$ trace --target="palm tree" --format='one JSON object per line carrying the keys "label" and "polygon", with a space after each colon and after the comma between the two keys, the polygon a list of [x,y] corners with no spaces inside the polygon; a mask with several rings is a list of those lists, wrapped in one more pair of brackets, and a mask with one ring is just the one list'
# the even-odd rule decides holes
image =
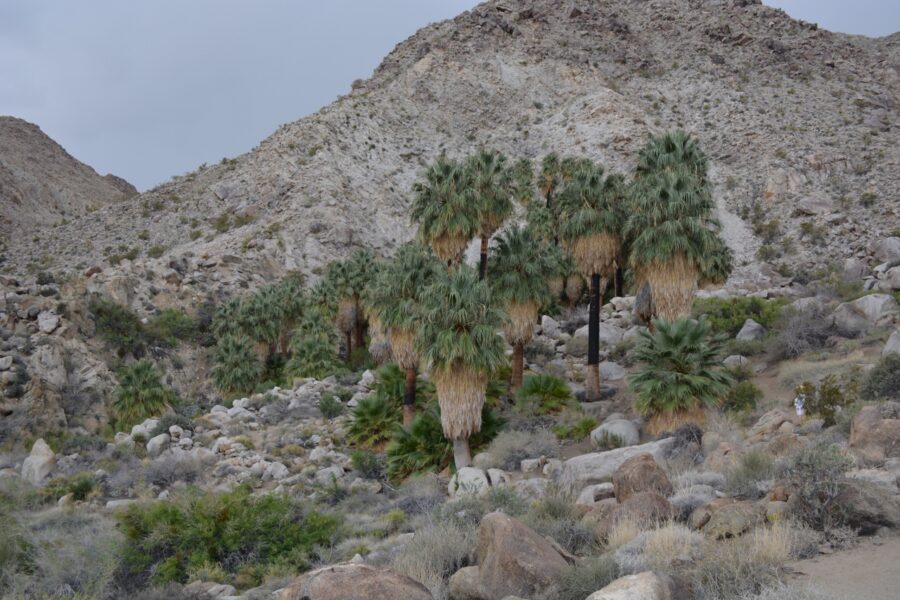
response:
{"label": "palm tree", "polygon": [[655,433],[665,430],[672,430],[683,421],[703,422],[703,407],[713,405],[729,388],[733,379],[722,367],[720,360],[722,340],[709,335],[710,327],[704,318],[698,321],[686,318],[672,322],[662,319],[654,321],[655,333],[642,332],[635,356],[642,366],[629,378],[629,385],[638,397],[635,404],[638,411],[649,418],[648,429]]}
{"label": "palm tree", "polygon": [[503,324],[503,316],[493,305],[487,283],[478,279],[477,273],[470,267],[462,265],[445,274],[441,274],[423,293],[423,319],[416,338],[416,348],[429,367],[440,407],[442,428],[447,439],[453,442],[454,458],[457,470],[471,464],[469,437],[480,430],[482,409],[489,377],[504,361],[503,341],[496,331]]}
{"label": "palm tree", "polygon": [[419,224],[418,237],[421,242],[430,246],[443,263],[449,265],[459,262],[469,242],[479,231],[479,223],[478,206],[473,197],[474,188],[471,183],[471,173],[458,162],[441,156],[425,171],[424,178],[413,185],[414,199],[411,211],[412,220]]}
{"label": "palm tree", "polygon": [[316,308],[308,308],[293,334],[290,343],[290,349],[291,357],[285,366],[285,373],[292,377],[309,377],[321,379],[340,371],[336,350],[336,341],[333,328]]}
{"label": "palm tree", "polygon": [[695,140],[684,132],[676,131],[653,138],[640,150],[634,183],[630,190],[631,204],[625,230],[630,248],[630,265],[635,274],[638,286],[648,282],[655,314],[666,319],[673,320],[689,314],[694,293],[699,281],[721,282],[728,278],[732,265],[732,254],[719,235],[720,225],[713,215],[714,204],[707,178],[707,161]]}
{"label": "palm tree", "polygon": [[405,371],[406,380],[403,407],[403,418],[405,427],[410,424],[415,413],[416,395],[416,379],[420,361],[415,344],[416,330],[420,323],[420,311],[423,291],[443,270],[440,262],[427,248],[416,242],[412,242],[402,245],[393,259],[386,263],[370,286],[366,288],[365,303],[378,318],[388,336],[394,361]]}
{"label": "palm tree", "polygon": [[551,302],[552,298],[548,282],[558,271],[560,266],[554,255],[549,252],[547,246],[541,242],[526,227],[513,227],[502,233],[494,242],[490,282],[494,300],[502,307],[508,317],[505,327],[507,340],[513,348],[513,361],[510,387],[514,393],[522,383],[525,344],[532,338],[534,325],[541,307]]}
{"label": "palm tree", "polygon": [[575,172],[558,197],[562,217],[560,231],[561,240],[571,253],[581,274],[590,281],[590,296],[587,374],[586,390],[589,398],[593,400],[599,399],[600,390],[599,367],[599,316],[601,300],[609,279],[614,276],[621,243],[621,228],[623,217],[622,178],[615,174],[604,177],[601,167],[582,161]]}
{"label": "palm tree", "polygon": [[261,364],[258,356],[254,350],[252,341],[245,335],[237,335],[231,334],[219,340],[216,349],[216,364],[212,371],[213,382],[217,389],[227,394],[246,394],[251,392],[258,382],[262,371]]}
{"label": "palm tree", "polygon": [[346,336],[347,352],[346,360],[350,363],[352,348],[364,346],[366,321],[362,311],[361,300],[365,287],[375,276],[377,267],[371,251],[360,249],[351,254],[347,259],[334,261],[327,266],[326,279],[337,300],[336,326]]}
{"label": "palm tree", "polygon": [[513,207],[512,198],[517,191],[517,182],[512,169],[508,166],[506,157],[502,153],[482,149],[465,160],[465,169],[469,172],[470,183],[473,187],[473,197],[477,204],[478,232],[481,244],[480,249],[479,277],[483,279],[487,272],[487,264],[490,239],[511,213]]}
{"label": "palm tree", "polygon": [[160,374],[152,363],[147,360],[141,360],[119,371],[119,390],[112,406],[118,425],[127,426],[160,414],[174,403],[175,394],[172,389],[163,385],[160,380]]}

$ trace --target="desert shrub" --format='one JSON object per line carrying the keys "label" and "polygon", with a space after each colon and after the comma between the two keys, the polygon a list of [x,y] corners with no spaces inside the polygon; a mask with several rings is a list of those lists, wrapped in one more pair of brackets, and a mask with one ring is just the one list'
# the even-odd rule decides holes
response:
{"label": "desert shrub", "polygon": [[551,433],[545,430],[530,432],[511,430],[499,432],[484,451],[492,458],[490,466],[510,471],[518,470],[520,464],[523,459],[545,457],[557,457],[559,450],[559,444]]}
{"label": "desert shrub", "polygon": [[145,467],[144,474],[146,481],[154,485],[169,488],[176,482],[193,483],[199,478],[203,470],[202,465],[199,460],[190,456],[176,456],[166,455],[154,459]]}
{"label": "desert shrub", "polygon": [[609,450],[619,448],[625,446],[625,440],[619,435],[606,431],[602,431],[594,440],[598,448],[604,450]]}
{"label": "desert shrub", "polygon": [[383,398],[379,393],[360,400],[353,410],[353,418],[347,433],[347,439],[351,444],[365,448],[371,448],[388,441],[393,434],[394,429],[401,421],[400,404],[391,399]]}
{"label": "desert shrub", "polygon": [[128,308],[104,299],[95,299],[89,305],[89,311],[93,315],[97,334],[115,349],[120,357],[129,354],[141,355],[148,341],[148,336],[143,324],[137,315]]}
{"label": "desert shrub", "polygon": [[543,600],[583,600],[598,590],[603,588],[617,578],[619,574],[619,568],[615,561],[608,554],[597,557],[592,557],[569,567],[554,584],[545,590],[537,597]]}
{"label": "desert shrub", "polygon": [[692,313],[695,318],[706,316],[713,332],[724,334],[733,337],[738,333],[747,319],[752,319],[768,329],[776,322],[785,303],[783,299],[769,300],[753,296],[732,298],[707,298],[694,300]]}
{"label": "desert shrub", "polygon": [[840,525],[839,518],[832,509],[834,500],[839,494],[844,484],[844,474],[853,466],[851,459],[841,454],[837,446],[821,442],[804,448],[791,457],[785,471],[785,477],[791,486],[792,494],[792,514],[801,522],[826,533],[831,529]]}
{"label": "desert shrub", "polygon": [[155,338],[165,342],[169,345],[175,346],[179,341],[191,341],[197,336],[198,330],[197,324],[189,317],[181,311],[173,309],[166,309],[151,319],[147,326],[147,328]]}
{"label": "desert shrub", "polygon": [[782,359],[795,358],[806,352],[821,349],[830,335],[831,328],[824,310],[814,307],[809,307],[802,310],[790,309],[784,311],[776,326],[777,332],[771,340],[769,346],[770,351],[775,358]]}
{"label": "desert shrub", "polygon": [[623,574],[628,574],[651,570],[661,573],[673,574],[686,563],[693,561],[701,556],[705,540],[701,533],[694,531],[682,524],[669,523],[656,528],[638,533],[625,543],[620,545],[613,555]]}
{"label": "desert shrub", "polygon": [[724,354],[728,355],[737,354],[744,356],[752,356],[760,354],[766,351],[767,347],[767,340],[763,339],[753,340],[745,340],[729,339],[724,346]]}
{"label": "desert shrub", "polygon": [[562,413],[557,423],[552,426],[551,430],[559,440],[567,440],[580,441],[584,439],[598,426],[598,422],[596,418],[589,415],[585,415],[582,411],[568,410]]}
{"label": "desert shrub", "polygon": [[195,426],[192,420],[185,416],[173,412],[169,412],[161,416],[158,421],[157,425],[150,434],[150,438],[164,433],[168,433],[171,426],[178,426],[187,431],[193,431]]}
{"label": "desert shrub", "polygon": [[216,348],[215,359],[216,363],[212,370],[212,377],[215,387],[222,392],[234,396],[239,396],[251,392],[259,381],[262,371],[262,366],[249,338],[241,335],[227,335],[220,340]]}
{"label": "desert shrub", "polygon": [[[105,450],[107,445],[107,441],[98,435],[74,433],[62,436],[59,441],[58,446],[54,449],[57,453],[66,455],[75,453],[84,454],[92,452],[99,452]],[[53,442],[48,440],[48,445],[54,446]]]}
{"label": "desert shrub", "polygon": [[570,390],[566,382],[559,378],[548,375],[531,375],[525,377],[516,394],[516,408],[528,414],[545,415],[559,412],[572,403],[573,398]]}
{"label": "desert shrub", "polygon": [[722,407],[726,412],[752,412],[756,407],[758,401],[762,399],[763,393],[756,385],[749,381],[739,381],[730,388],[723,398]]}
{"label": "desert shrub", "polygon": [[317,544],[332,544],[340,534],[340,520],[335,516],[308,511],[301,500],[284,495],[272,494],[253,496],[249,487],[242,486],[230,492],[218,493],[189,489],[167,501],[132,504],[116,515],[121,530],[129,542],[123,556],[124,578],[133,590],[144,587],[148,581],[159,584],[171,581],[186,582],[189,569],[206,564],[216,564],[232,575],[249,565],[282,564],[299,570],[308,567],[308,558]]}
{"label": "desert shrub", "polygon": [[119,388],[112,407],[117,424],[120,428],[127,427],[151,417],[161,414],[165,410],[173,405],[175,401],[175,392],[160,381],[160,374],[151,361],[143,360],[121,369],[118,374]]}
{"label": "desert shrub", "polygon": [[[444,437],[438,405],[433,403],[417,414],[408,428],[398,427],[386,449],[388,476],[396,481],[416,472],[439,471],[448,466],[452,459],[452,443]],[[482,422],[480,431],[469,437],[469,443],[473,452],[485,446],[498,434],[504,422],[486,403],[482,408]]]}
{"label": "desert shrub", "polygon": [[855,401],[857,396],[857,382],[851,377],[840,378],[834,374],[828,374],[817,385],[807,380],[795,388],[795,395],[803,398],[806,411],[811,415],[817,416],[822,418],[826,426],[834,425],[840,412]]}
{"label": "desert shrub", "polygon": [[673,322],[662,320],[655,321],[656,331],[652,335],[643,331],[635,354],[641,364],[638,370],[629,377],[629,385],[637,396],[635,407],[644,415],[665,419],[683,413],[694,411],[704,406],[714,405],[732,382],[731,376],[720,366],[719,355],[722,344],[721,338],[710,335],[710,325],[704,320],[681,319]]}
{"label": "desert shrub", "polygon": [[758,484],[774,477],[775,473],[775,467],[772,458],[762,450],[749,450],[739,456],[735,462],[725,472],[726,483],[725,488],[726,492],[732,496],[752,498],[760,498],[766,490],[760,490]]}
{"label": "desert shrub", "polygon": [[350,456],[352,465],[355,471],[365,478],[370,479],[380,479],[384,474],[384,462],[380,456],[374,453],[360,450],[354,450]]}
{"label": "desert shrub", "polygon": [[574,554],[586,554],[595,548],[597,541],[593,531],[581,522],[579,513],[571,499],[557,490],[550,489],[543,497],[536,501],[522,518],[523,522],[539,533],[551,537],[565,549]]}
{"label": "desert shrub", "polygon": [[292,377],[310,377],[318,379],[322,379],[330,375],[342,373],[345,369],[338,359],[336,351],[336,341],[333,329],[320,313],[315,310],[305,315],[290,341],[290,349],[291,357],[285,367],[286,373]]}
{"label": "desert shrub", "polygon": [[45,486],[39,490],[39,494],[44,502],[55,502],[60,498],[70,493],[73,495],[73,499],[79,501],[84,501],[97,486],[97,484],[91,473],[83,472],[70,476],[59,476],[54,478],[47,482]]}
{"label": "desert shrub", "polygon": [[345,408],[340,399],[334,396],[325,394],[321,397],[318,403],[319,410],[326,419],[332,419],[342,414]]}
{"label": "desert shrub", "polygon": [[394,570],[409,576],[425,585],[431,592],[436,600],[447,600],[449,596],[447,585],[448,578],[461,568],[469,564],[470,557],[476,542],[476,527],[463,528],[451,522],[433,522],[428,526],[417,531],[415,535],[402,549],[391,565]]}
{"label": "desert shrub", "polygon": [[889,353],[880,358],[876,364],[865,376],[860,392],[861,398],[865,400],[874,400],[887,399],[900,400],[900,353]]}

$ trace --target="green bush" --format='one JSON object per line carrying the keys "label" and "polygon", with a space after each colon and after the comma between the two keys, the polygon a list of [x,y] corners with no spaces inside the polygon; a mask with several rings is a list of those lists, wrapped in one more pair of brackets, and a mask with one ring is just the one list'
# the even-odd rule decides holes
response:
{"label": "green bush", "polygon": [[[434,403],[417,414],[408,428],[399,427],[395,429],[391,442],[387,445],[387,472],[389,477],[394,480],[402,479],[414,473],[442,470],[450,464],[453,458],[452,443],[444,437],[439,409]],[[488,443],[498,434],[503,422],[486,403],[482,409],[482,421],[481,430],[468,439],[473,453]]]}
{"label": "green bush", "polygon": [[533,375],[525,377],[516,394],[516,405],[517,409],[528,414],[544,415],[558,412],[571,405],[573,399],[571,391],[565,381],[549,375]]}
{"label": "green bush", "polygon": [[336,351],[336,342],[332,326],[326,322],[320,313],[314,311],[305,315],[303,320],[293,335],[290,342],[290,349],[291,357],[285,368],[287,374],[292,377],[309,377],[320,379],[343,372],[345,369],[338,359]]}
{"label": "green bush", "polygon": [[259,381],[262,373],[262,366],[250,339],[245,336],[228,335],[219,341],[215,354],[216,363],[212,371],[212,377],[214,384],[221,392],[234,395],[241,395],[249,393],[253,390]]}
{"label": "green bush", "polygon": [[164,433],[168,433],[170,427],[176,425],[187,431],[194,431],[194,424],[192,420],[185,416],[170,412],[163,415],[160,418],[157,425],[151,433],[150,431],[150,438]]}
{"label": "green bush", "polygon": [[188,572],[204,565],[216,565],[233,574],[250,566],[282,565],[295,573],[307,568],[317,545],[331,546],[340,535],[342,521],[337,517],[307,510],[300,499],[278,494],[252,496],[249,486],[242,486],[228,493],[203,492],[196,489],[189,489],[167,501],[132,504],[116,515],[121,530],[129,542],[124,554],[124,572],[122,579],[133,590],[143,588],[147,583],[186,582]]}
{"label": "green bush", "polygon": [[353,420],[348,430],[347,439],[353,445],[365,448],[372,448],[389,440],[393,434],[395,428],[401,421],[401,413],[399,403],[383,397],[376,393],[376,395],[362,399],[353,410]]}
{"label": "green bush", "polygon": [[515,471],[519,469],[521,460],[543,456],[552,458],[559,455],[559,444],[552,434],[544,430],[531,431],[507,430],[497,434],[484,451],[492,458],[490,466],[510,471]]}
{"label": "green bush", "polygon": [[757,450],[751,450],[740,455],[735,463],[730,466],[725,472],[726,486],[726,491],[733,496],[747,497],[753,499],[760,497],[762,493],[758,488],[757,484],[772,478],[775,473],[774,463],[771,457],[763,451]]}
{"label": "green bush", "polygon": [[880,400],[885,399],[900,400],[900,353],[889,353],[881,358],[865,377],[860,393],[863,400]]}
{"label": "green bush", "polygon": [[612,556],[608,554],[596,557],[592,557],[569,567],[562,575],[557,582],[548,588],[538,597],[542,600],[583,600],[595,592],[605,587],[619,576],[619,568]]}
{"label": "green bush", "polygon": [[174,404],[176,398],[173,390],[161,382],[159,373],[151,361],[143,360],[121,369],[118,374],[119,382],[119,388],[112,407],[117,426],[121,428],[130,426],[140,422],[147,418],[159,415]]}
{"label": "green bush", "polygon": [[707,298],[695,300],[693,304],[693,316],[697,318],[705,315],[714,333],[720,333],[733,337],[738,333],[747,319],[752,319],[767,328],[771,328],[778,319],[782,309],[787,302],[783,299],[768,300],[757,297],[739,297],[737,298]]}
{"label": "green bush", "polygon": [[564,439],[578,441],[585,439],[599,424],[596,418],[588,415],[580,417],[572,421],[566,421],[557,424],[552,427],[553,432],[560,440]]}
{"label": "green bush", "polygon": [[629,385],[637,396],[635,408],[645,416],[666,418],[715,404],[732,382],[732,376],[721,367],[719,356],[722,345],[721,338],[710,335],[710,325],[703,318],[699,320],[683,319],[671,322],[660,320],[653,321],[657,330],[652,335],[643,331],[635,354],[641,364],[636,372],[629,377]]}
{"label": "green bush", "polygon": [[318,406],[319,410],[326,419],[333,419],[343,414],[345,407],[338,397],[331,395],[324,395],[319,399]]}
{"label": "green bush", "polygon": [[44,487],[39,490],[39,494],[42,500],[49,503],[55,502],[60,498],[70,493],[73,495],[73,499],[77,501],[84,501],[97,486],[92,474],[88,472],[83,472],[69,477],[64,476],[56,477],[50,480]]}
{"label": "green bush", "polygon": [[846,378],[840,379],[834,374],[828,374],[817,385],[806,380],[795,389],[795,395],[804,397],[804,405],[808,414],[822,418],[826,426],[834,425],[840,412],[853,403],[856,398],[856,383],[851,379]]}
{"label": "green bush", "polygon": [[89,304],[89,309],[94,319],[97,334],[105,341],[114,347],[120,356],[142,352],[148,341],[148,337],[143,324],[136,314],[127,308],[105,299],[96,299]]}
{"label": "green bush", "polygon": [[750,412],[755,410],[758,401],[762,399],[763,395],[762,391],[753,383],[745,380],[746,381],[740,381],[731,387],[725,396],[722,405],[723,410],[727,412]]}
{"label": "green bush", "polygon": [[377,454],[370,452],[358,450],[354,450],[350,456],[352,465],[355,471],[365,478],[370,479],[379,479],[383,477],[385,467],[382,458]]}
{"label": "green bush", "polygon": [[173,309],[166,309],[151,319],[147,327],[155,338],[164,341],[169,345],[174,346],[180,341],[190,341],[196,338],[198,330],[197,324],[189,317],[181,311]]}

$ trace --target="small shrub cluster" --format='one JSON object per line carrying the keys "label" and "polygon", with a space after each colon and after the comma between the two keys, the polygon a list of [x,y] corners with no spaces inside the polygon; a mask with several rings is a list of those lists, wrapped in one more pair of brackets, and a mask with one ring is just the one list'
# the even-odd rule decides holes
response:
{"label": "small shrub cluster", "polygon": [[545,430],[540,430],[533,432],[514,430],[500,431],[484,451],[491,459],[489,466],[510,471],[518,470],[522,460],[544,456],[550,458],[557,457],[559,450],[559,445],[553,434]]}
{"label": "small shrub cluster", "polygon": [[792,457],[785,470],[785,477],[790,484],[792,490],[793,514],[802,522],[817,530],[826,532],[840,526],[840,517],[833,511],[833,503],[845,483],[844,475],[852,466],[852,460],[841,454],[837,446],[821,442],[801,450]]}
{"label": "small shrub cluster", "polygon": [[121,430],[151,417],[159,415],[175,403],[176,397],[172,389],[162,384],[159,373],[151,361],[143,360],[121,369],[118,374],[119,382],[119,388],[112,407],[117,425]]}
{"label": "small shrub cluster", "polygon": [[747,319],[752,319],[768,329],[772,327],[777,321],[785,303],[783,299],[768,300],[754,296],[733,298],[707,298],[695,300],[693,306],[693,316],[697,318],[705,315],[714,333],[720,333],[732,337],[738,333]]}
{"label": "small shrub cluster", "polygon": [[619,568],[615,560],[609,554],[596,557],[592,557],[569,567],[557,581],[539,596],[540,600],[582,600],[609,584],[619,576]]}
{"label": "small shrub cluster", "polygon": [[822,418],[827,427],[836,424],[839,414],[858,399],[858,380],[852,376],[839,377],[834,374],[828,374],[817,384],[807,381],[799,385],[795,391],[796,396],[803,398],[805,410],[810,414]]}
{"label": "small shrub cluster", "polygon": [[867,374],[860,390],[860,395],[862,399],[870,401],[881,400],[900,400],[900,353],[889,353],[881,358]]}
{"label": "small shrub cluster", "polygon": [[577,413],[567,418],[562,418],[557,424],[553,425],[551,429],[558,439],[563,440],[581,441],[590,435],[590,434],[599,424],[596,418],[592,416]]}
{"label": "small shrub cluster", "polygon": [[338,397],[330,395],[324,395],[319,399],[318,406],[319,410],[326,419],[333,419],[343,414],[345,407]]}
{"label": "small shrub cluster", "polygon": [[725,395],[722,402],[722,409],[731,413],[749,413],[755,410],[758,401],[762,399],[763,395],[762,391],[753,383],[747,380],[738,382],[731,387]]}
{"label": "small shrub cluster", "polygon": [[571,391],[565,381],[550,375],[532,375],[524,378],[523,382],[516,394],[516,407],[519,411],[532,415],[543,415],[557,413],[572,404],[573,398]]}
{"label": "small shrub cluster", "polygon": [[726,482],[725,489],[730,495],[755,499],[761,496],[765,490],[761,490],[758,484],[774,477],[775,473],[775,467],[772,457],[760,450],[749,450],[739,456],[736,462],[725,471]]}
{"label": "small shrub cluster", "polygon": [[797,357],[807,352],[822,349],[831,332],[831,327],[823,309],[809,307],[802,310],[785,310],[779,319],[776,326],[777,332],[769,343],[769,350],[775,358],[784,360]]}

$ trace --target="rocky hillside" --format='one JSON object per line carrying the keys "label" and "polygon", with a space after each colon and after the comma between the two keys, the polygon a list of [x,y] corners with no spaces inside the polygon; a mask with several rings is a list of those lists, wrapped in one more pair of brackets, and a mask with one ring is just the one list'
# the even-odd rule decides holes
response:
{"label": "rocky hillside", "polygon": [[[752,0],[572,2],[491,0],[456,18],[424,28],[392,50],[369,80],[353,82],[352,91],[312,116],[283,126],[249,153],[192,171],[127,202],[68,217],[65,223],[34,236],[11,236],[8,271],[19,272],[36,256],[49,253],[57,270],[107,267],[124,259],[149,260],[155,274],[191,287],[183,292],[251,285],[291,269],[315,274],[327,261],[364,245],[384,254],[413,233],[407,213],[410,186],[423,165],[442,152],[460,155],[482,144],[537,161],[548,152],[588,155],[616,170],[627,171],[634,152],[650,133],[681,126],[697,136],[710,156],[712,177],[728,239],[740,261],[731,285],[762,289],[778,279],[759,259],[791,276],[846,258],[869,260],[872,244],[900,229],[897,192],[900,155],[897,150],[898,36],[871,39],[828,32]],[[221,272],[213,282],[202,274],[215,264]]]}
{"label": "rocky hillside", "polygon": [[[33,229],[38,231],[57,226],[62,222],[77,219],[98,209],[137,195],[137,190],[128,182],[113,175],[101,176],[90,167],[78,161],[42,131],[38,126],[17,118],[0,116],[0,231],[13,247]],[[38,250],[27,258],[36,258]]]}

